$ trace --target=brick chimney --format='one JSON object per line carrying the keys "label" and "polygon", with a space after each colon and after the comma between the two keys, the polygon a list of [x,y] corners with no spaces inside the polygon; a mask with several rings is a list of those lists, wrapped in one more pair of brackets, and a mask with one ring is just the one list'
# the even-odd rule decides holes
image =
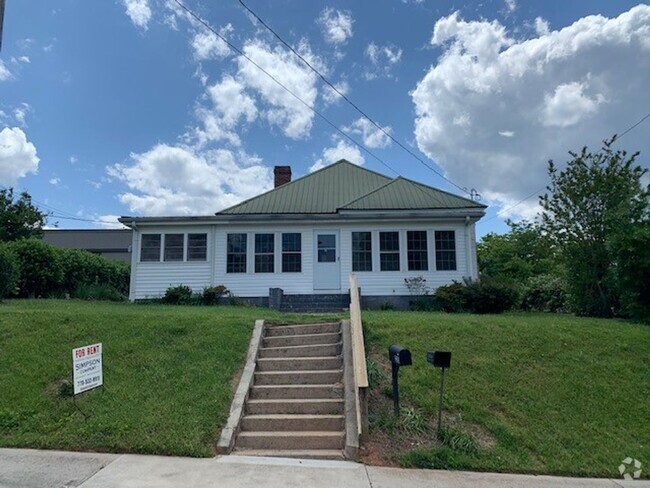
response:
{"label": "brick chimney", "polygon": [[291,182],[292,172],[290,166],[274,166],[274,187],[277,188],[287,183]]}

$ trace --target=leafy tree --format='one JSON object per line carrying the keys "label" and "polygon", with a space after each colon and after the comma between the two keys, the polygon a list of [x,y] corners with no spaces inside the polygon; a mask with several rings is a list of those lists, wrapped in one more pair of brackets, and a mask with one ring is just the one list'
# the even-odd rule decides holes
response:
{"label": "leafy tree", "polygon": [[17,258],[7,244],[0,243],[0,300],[16,291],[17,286],[20,275],[20,270]]}
{"label": "leafy tree", "polygon": [[[636,266],[624,249],[627,242],[647,225],[650,205],[650,187],[645,187],[640,180],[647,171],[635,163],[639,153],[630,155],[624,150],[612,150],[616,136],[604,143],[600,151],[592,153],[585,146],[580,153],[569,152],[573,159],[569,161],[565,170],[559,171],[553,162],[549,161],[548,172],[551,182],[540,201],[542,208],[542,227],[550,236],[561,251],[567,274],[568,291],[574,308],[579,314],[599,316],[611,316],[619,311],[621,296],[642,284],[621,279],[623,270]],[[630,244],[633,256],[639,250],[637,245]]]}
{"label": "leafy tree", "polygon": [[509,220],[505,221],[511,230],[505,234],[489,233],[483,237],[477,246],[479,270],[483,276],[521,284],[531,277],[551,273],[556,270],[557,266],[555,251],[550,240],[543,232],[538,223],[524,220],[516,223]]}
{"label": "leafy tree", "polygon": [[14,200],[14,192],[12,188],[0,190],[0,241],[13,241],[24,238],[38,238],[42,237],[42,228],[45,223],[47,215],[42,212],[32,204],[31,196],[26,192],[21,193],[18,199]]}

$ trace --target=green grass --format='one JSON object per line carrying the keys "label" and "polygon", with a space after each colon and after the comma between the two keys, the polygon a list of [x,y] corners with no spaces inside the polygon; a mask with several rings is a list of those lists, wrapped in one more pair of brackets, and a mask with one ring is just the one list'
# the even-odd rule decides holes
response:
{"label": "green grass", "polygon": [[[234,376],[243,365],[255,318],[280,322],[322,321],[323,316],[284,315],[265,309],[242,307],[193,307],[54,300],[21,300],[0,303],[0,446],[204,456],[210,456],[227,417],[232,396]],[[98,389],[80,396],[76,402],[87,418],[76,409],[71,399],[59,394],[59,381],[71,378],[71,348],[103,342],[105,390]]]}
{"label": "green grass", "polygon": [[[411,349],[414,365],[400,370],[400,389],[403,405],[415,408],[429,419],[434,431],[437,412],[440,373],[425,361],[426,350],[449,350],[453,352],[451,369],[446,373],[444,406],[454,424],[441,443],[433,440],[428,445],[394,454],[403,466],[539,473],[578,476],[619,476],[617,468],[624,457],[631,456],[650,466],[650,327],[615,320],[603,320],[551,314],[510,314],[494,316],[409,312],[364,312],[367,348],[375,362],[387,363],[387,347],[394,342]],[[370,375],[379,380],[373,391],[382,396],[390,383],[390,375],[376,373],[374,365]],[[473,431],[492,439],[486,446],[476,449],[471,437]],[[371,429],[386,429],[385,412],[371,417]]]}

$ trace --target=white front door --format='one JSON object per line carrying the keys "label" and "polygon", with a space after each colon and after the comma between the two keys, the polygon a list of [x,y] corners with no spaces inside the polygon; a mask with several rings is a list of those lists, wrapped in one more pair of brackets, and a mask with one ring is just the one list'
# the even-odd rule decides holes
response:
{"label": "white front door", "polygon": [[338,231],[316,231],[314,234],[314,267],[313,271],[314,281],[314,290],[340,290],[339,244],[339,235]]}

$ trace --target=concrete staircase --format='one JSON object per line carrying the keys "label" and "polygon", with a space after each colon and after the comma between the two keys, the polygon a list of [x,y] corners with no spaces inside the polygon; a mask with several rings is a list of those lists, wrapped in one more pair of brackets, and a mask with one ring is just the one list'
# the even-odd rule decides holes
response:
{"label": "concrete staircase", "polygon": [[313,294],[311,295],[283,295],[280,310],[286,312],[307,313],[340,312],[349,308],[350,299],[348,294]]}
{"label": "concrete staircase", "polygon": [[313,325],[265,326],[257,359],[253,383],[249,391],[234,448],[233,454],[331,459],[342,459],[345,437],[342,343],[341,323],[326,323]]}

